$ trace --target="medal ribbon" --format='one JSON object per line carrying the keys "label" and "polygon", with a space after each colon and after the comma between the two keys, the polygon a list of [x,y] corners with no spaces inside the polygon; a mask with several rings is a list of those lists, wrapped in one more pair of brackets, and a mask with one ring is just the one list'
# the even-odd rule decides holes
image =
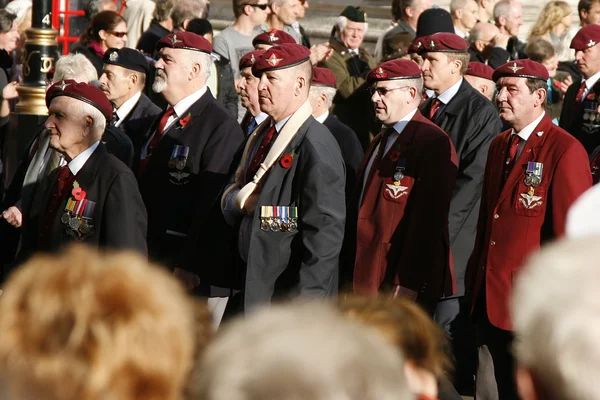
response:
{"label": "medal ribbon", "polygon": [[69,211],[76,215],[81,216],[85,218],[91,219],[95,209],[95,202],[85,199],[78,201],[74,200],[72,197],[68,199],[65,209],[67,211]]}

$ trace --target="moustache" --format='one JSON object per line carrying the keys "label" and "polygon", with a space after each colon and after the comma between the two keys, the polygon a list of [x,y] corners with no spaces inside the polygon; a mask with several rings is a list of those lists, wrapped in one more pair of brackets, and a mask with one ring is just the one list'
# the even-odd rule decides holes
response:
{"label": "moustache", "polygon": [[156,69],[155,72],[155,77],[159,77],[165,80],[166,80],[166,75],[162,69]]}

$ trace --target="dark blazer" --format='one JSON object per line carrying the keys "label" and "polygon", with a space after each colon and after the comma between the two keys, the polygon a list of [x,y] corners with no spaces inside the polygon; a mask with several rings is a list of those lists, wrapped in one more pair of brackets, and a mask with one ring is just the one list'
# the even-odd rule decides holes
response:
{"label": "dark blazer", "polygon": [[470,55],[470,61],[479,62],[489,65],[491,68],[495,69],[504,64],[508,62],[511,58],[510,53],[506,50],[502,48],[498,47],[494,47],[491,51],[489,56],[490,57],[486,59],[482,54],[471,47],[469,47],[468,51]]}
{"label": "dark blazer", "polygon": [[[356,293],[375,295],[386,286],[389,290],[394,284],[408,288],[418,293],[417,300],[434,301],[443,296],[454,295],[455,287],[448,232],[448,213],[457,171],[457,160],[453,145],[447,134],[417,111],[380,162],[376,170],[374,162],[363,190],[366,167],[381,141],[381,133],[375,138],[361,165],[357,187],[352,200],[349,220],[347,224],[348,240],[353,242],[355,258],[353,272],[353,285]],[[397,162],[404,158],[406,168],[398,185],[394,185]]]}
{"label": "dark blazer", "polygon": [[114,155],[131,169],[133,165],[134,149],[132,141],[123,131],[107,123],[102,139],[102,142],[110,153]]}
{"label": "dark blazer", "polygon": [[309,36],[302,25],[299,25],[299,29],[301,38],[301,44],[306,47],[310,49],[311,48],[311,44]]}
{"label": "dark blazer", "polygon": [[[143,92],[138,102],[128,115],[125,118],[118,128],[126,134],[132,142],[134,151],[135,154],[139,154],[141,147],[144,143],[144,139],[146,134],[157,117],[162,111],[159,107],[154,104]],[[133,164],[137,164],[136,159]]]}
{"label": "dark blazer", "polygon": [[[141,192],[148,211],[148,244],[150,256],[170,267],[176,266],[197,272],[202,268],[220,268],[226,258],[231,252],[228,246],[225,223],[221,215],[215,215],[213,205],[218,204],[219,194],[227,180],[229,167],[235,152],[243,140],[243,135],[237,122],[207,89],[206,93],[184,113],[192,117],[184,128],[179,121],[171,125],[156,147],[139,180]],[[175,145],[189,147],[189,155],[181,172],[169,163]],[[158,123],[158,118],[146,135],[146,142],[150,139]]]}
{"label": "dark blazer", "polygon": [[[480,198],[488,149],[491,142],[502,130],[502,125],[495,107],[490,101],[473,88],[467,81],[463,80],[457,93],[448,104],[439,111],[437,117],[433,122],[448,133],[454,145],[458,159],[458,171],[449,213],[449,232],[455,269],[458,295],[464,294],[464,281],[467,264],[473,248],[476,235],[477,222]],[[428,99],[421,107],[423,114],[428,115],[432,100]]]}
{"label": "dark blazer", "polygon": [[159,22],[153,19],[151,22],[150,26],[141,36],[137,43],[136,48],[147,55],[147,56],[154,57],[156,45],[160,39],[172,32],[167,29],[161,26]]}
{"label": "dark blazer", "polygon": [[[554,125],[547,114],[530,136],[504,183],[503,169],[510,140],[511,130],[506,131],[494,140],[490,146],[478,225],[476,246],[470,261],[467,277],[467,289],[473,292],[474,305],[478,296],[485,294],[487,315],[491,324],[503,330],[512,330],[509,306],[509,301],[515,278],[529,255],[537,252],[541,245],[564,235],[568,208],[592,183],[588,161],[583,147],[565,131]],[[539,162],[543,164],[541,184],[533,190],[534,201],[530,201],[526,197],[531,188],[523,183],[528,162]]]}
{"label": "dark blazer", "polygon": [[238,96],[235,87],[233,71],[229,60],[219,54],[215,59],[215,64],[217,72],[217,100],[221,102],[234,118],[237,119],[238,107]]}
{"label": "dark blazer", "polygon": [[600,117],[597,111],[598,104],[600,96],[600,79],[591,89],[582,103],[577,103],[575,99],[583,80],[579,79],[572,84],[568,89],[565,95],[561,114],[559,126],[571,134],[581,142],[589,156],[600,144],[600,120],[595,118],[592,122],[588,116]]}
{"label": "dark blazer", "polygon": [[[292,164],[288,169],[276,162],[261,182],[259,199],[253,216],[244,288],[244,308],[248,310],[278,298],[295,296],[300,294],[315,297],[333,296],[337,293],[338,281],[338,262],[344,234],[345,211],[344,190],[344,164],[339,147],[325,126],[317,122],[313,117],[309,116],[282,154],[294,154]],[[298,206],[298,230],[294,232],[277,232],[260,230],[260,206]],[[260,129],[268,128],[269,123],[263,123]],[[229,184],[236,184],[233,175]]]}
{"label": "dark blazer", "polygon": [[339,145],[346,169],[346,183],[345,187],[346,197],[346,204],[352,194],[356,181],[357,173],[364,154],[361,144],[353,130],[346,125],[340,122],[331,112],[323,123],[329,130]]}
{"label": "dark blazer", "polygon": [[[87,192],[86,199],[96,202],[91,223],[94,227],[93,234],[83,238],[82,242],[94,246],[113,249],[128,249],[135,250],[144,255],[147,255],[146,237],[147,217],[145,208],[132,171],[114,156],[109,153],[101,142],[75,177],[81,188]],[[21,261],[36,251],[55,251],[75,241],[67,232],[68,228],[61,220],[67,201],[70,196],[70,192],[62,201],[55,216],[51,227],[52,237],[44,239],[48,247],[39,245],[40,228],[45,216],[44,207],[40,210],[31,209],[29,214],[23,216],[22,235],[22,246],[18,257]],[[44,200],[41,204],[48,205],[56,183],[58,168],[45,179]]]}

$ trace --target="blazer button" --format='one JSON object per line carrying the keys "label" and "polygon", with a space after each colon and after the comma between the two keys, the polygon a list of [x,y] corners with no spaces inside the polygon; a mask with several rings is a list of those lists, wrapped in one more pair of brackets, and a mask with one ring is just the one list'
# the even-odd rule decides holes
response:
{"label": "blazer button", "polygon": [[494,214],[493,218],[496,219],[500,218],[499,217],[499,215],[498,214]]}
{"label": "blazer button", "polygon": [[485,266],[482,265],[481,268],[483,271],[485,268]]}
{"label": "blazer button", "polygon": [[491,241],[490,244],[490,246],[494,246],[496,244],[495,241]]}

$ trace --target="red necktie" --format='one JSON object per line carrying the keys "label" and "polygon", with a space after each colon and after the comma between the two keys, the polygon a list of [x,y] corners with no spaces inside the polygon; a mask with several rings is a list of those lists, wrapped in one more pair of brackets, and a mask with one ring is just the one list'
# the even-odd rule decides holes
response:
{"label": "red necktie", "polygon": [[258,169],[273,141],[274,136],[276,132],[274,124],[267,131],[264,136],[261,142],[260,146],[256,151],[247,169],[246,177],[246,181],[250,182],[258,170]]}
{"label": "red necktie", "polygon": [[51,234],[51,230],[53,222],[59,207],[66,194],[68,194],[68,190],[76,177],[71,172],[67,164],[58,169],[56,185],[55,184],[54,191],[49,202],[40,231],[40,243],[49,243],[49,239]]}
{"label": "red necktie", "polygon": [[149,144],[147,150],[147,157],[151,156],[155,147],[157,146],[161,138],[164,133],[165,127],[169,118],[174,114],[174,108],[169,106],[161,118],[157,127],[156,131]]}
{"label": "red necktie", "polygon": [[438,98],[434,98],[432,101],[430,109],[428,118],[432,121],[435,117],[438,111],[441,104],[441,102]]}
{"label": "red necktie", "polygon": [[518,146],[520,142],[521,138],[517,134],[513,134],[511,137],[510,145],[509,145],[507,158],[506,162],[505,173],[504,179],[506,180],[515,163],[517,156]]}
{"label": "red necktie", "polygon": [[586,87],[585,81],[583,81],[576,95],[575,101],[578,103],[581,103],[583,99],[583,95],[585,91]]}

